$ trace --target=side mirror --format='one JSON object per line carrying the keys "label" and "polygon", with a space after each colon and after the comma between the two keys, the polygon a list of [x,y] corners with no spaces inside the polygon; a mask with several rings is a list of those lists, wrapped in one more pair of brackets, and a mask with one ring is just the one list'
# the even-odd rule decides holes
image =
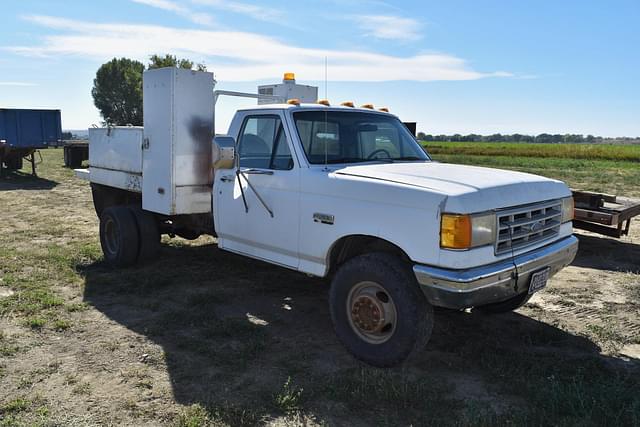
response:
{"label": "side mirror", "polygon": [[235,140],[233,137],[224,135],[225,136],[216,136],[213,141],[212,152],[212,165],[214,169],[233,169],[235,166]]}

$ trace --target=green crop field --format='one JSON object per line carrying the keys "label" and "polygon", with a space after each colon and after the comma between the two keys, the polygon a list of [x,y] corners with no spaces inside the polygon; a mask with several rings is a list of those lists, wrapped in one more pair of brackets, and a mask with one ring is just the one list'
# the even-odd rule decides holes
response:
{"label": "green crop field", "polygon": [[616,145],[594,144],[549,144],[525,143],[455,142],[426,142],[421,142],[431,154],[457,154],[491,156],[503,156],[574,159],[595,160],[606,160],[640,162],[640,145]]}
{"label": "green crop field", "polygon": [[434,160],[443,162],[475,165],[533,173],[564,181],[573,188],[586,190],[606,192],[621,195],[639,197],[640,193],[640,145],[610,145],[562,144],[498,143],[448,142],[421,142]]}

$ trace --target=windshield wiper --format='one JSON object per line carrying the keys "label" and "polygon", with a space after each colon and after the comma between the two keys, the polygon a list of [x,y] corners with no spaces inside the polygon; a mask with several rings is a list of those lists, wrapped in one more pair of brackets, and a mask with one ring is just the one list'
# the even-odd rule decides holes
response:
{"label": "windshield wiper", "polygon": [[[350,163],[357,163],[364,162],[368,161],[368,160],[360,158],[340,158],[338,159],[330,159],[326,161],[327,164],[331,164]],[[322,164],[320,163],[315,163],[318,164]]]}
{"label": "windshield wiper", "polygon": [[353,163],[376,162],[392,163],[395,161],[418,161],[416,160],[425,161],[429,159],[425,159],[415,156],[403,156],[405,157],[391,158],[376,158],[368,159],[362,158],[350,157],[335,159],[331,159],[327,160],[327,164]]}
{"label": "windshield wiper", "polygon": [[428,159],[415,156],[402,156],[404,157],[399,157],[391,159],[391,160],[398,161],[416,161],[418,160],[423,161],[427,161]]}

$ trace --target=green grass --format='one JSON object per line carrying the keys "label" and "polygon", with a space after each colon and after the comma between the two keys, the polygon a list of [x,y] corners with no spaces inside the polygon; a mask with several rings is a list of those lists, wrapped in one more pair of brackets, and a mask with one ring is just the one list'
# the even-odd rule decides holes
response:
{"label": "green grass", "polygon": [[264,416],[258,408],[253,409],[243,408],[230,404],[215,405],[208,407],[198,404],[193,404],[181,410],[174,422],[174,427],[201,427],[244,426],[251,427],[260,425],[264,425]]}
{"label": "green grass", "polygon": [[71,322],[65,319],[56,319],[53,324],[53,328],[58,331],[64,331],[70,328],[71,326]]}
{"label": "green grass", "polygon": [[296,387],[292,384],[291,377],[288,377],[282,388],[274,397],[274,406],[285,414],[292,414],[299,410],[303,391],[303,388]]}
{"label": "green grass", "polygon": [[604,145],[595,146],[578,144],[536,144],[514,143],[433,143],[423,144],[434,160],[449,163],[474,165],[532,173],[564,181],[572,188],[636,197],[640,196],[640,146]]}
{"label": "green grass", "polygon": [[7,342],[5,339],[4,341],[0,341],[0,356],[5,357],[9,357],[13,356],[18,353],[19,349],[19,347],[11,342]]}
{"label": "green grass", "polygon": [[[587,346],[623,340],[616,328],[590,326],[585,336],[559,328],[551,318],[528,327],[534,320],[527,316],[507,315],[495,321],[472,315],[438,314],[433,339],[427,351],[406,367],[385,370],[364,367],[348,355],[334,337],[326,308],[326,287],[317,280],[218,251],[212,245],[196,247],[177,239],[163,245],[161,260],[151,265],[118,271],[103,267],[97,233],[80,233],[59,224],[53,215],[42,215],[40,207],[50,209],[56,195],[38,191],[38,209],[23,218],[38,225],[12,235],[0,233],[0,272],[4,285],[16,293],[0,300],[1,320],[14,323],[20,332],[0,335],[0,379],[21,386],[19,393],[28,393],[45,373],[21,381],[10,369],[14,358],[43,343],[42,337],[70,338],[69,345],[83,337],[87,317],[92,328],[99,328],[97,311],[143,339],[145,349],[137,339],[105,337],[85,345],[113,360],[114,374],[122,377],[122,391],[131,386],[141,396],[169,384],[171,393],[146,414],[143,401],[111,394],[65,364],[60,371],[72,403],[97,396],[116,402],[126,415],[112,423],[137,424],[170,422],[183,427],[211,425],[256,426],[278,418],[301,420],[291,425],[303,424],[307,416],[328,424],[395,425],[640,425],[640,391],[637,361],[628,363]],[[433,153],[437,160],[521,170],[562,179],[582,188],[629,194],[640,181],[640,164],[633,160],[574,157],[532,157],[520,151],[521,155]],[[27,425],[41,415],[34,396],[14,397],[0,398],[0,423]],[[89,189],[71,179],[69,171],[59,167],[61,151],[47,150],[40,174],[70,191],[77,185],[78,194]],[[452,380],[457,376],[468,376],[480,384],[480,392],[469,393]],[[247,321],[247,312],[269,322],[265,326]],[[105,425],[111,421],[95,410],[89,415]],[[283,296],[292,297],[290,312],[282,309]],[[46,244],[24,244],[47,235]],[[41,324],[39,333],[29,331],[33,322]],[[150,354],[145,360],[138,359],[143,352]],[[85,361],[93,361],[90,351]]]}
{"label": "green grass", "polygon": [[368,412],[378,420],[379,425],[394,425],[400,419],[406,420],[408,424],[423,425],[450,425],[450,414],[458,413],[465,405],[449,396],[453,386],[444,378],[438,377],[435,372],[423,371],[417,377],[402,368],[385,370],[368,367],[358,367],[342,371],[339,375],[322,378],[315,378],[316,387],[307,391],[316,396],[321,395],[335,402],[346,405],[352,413],[363,413]]}
{"label": "green grass", "polygon": [[194,404],[182,410],[176,420],[175,425],[177,427],[199,427],[206,426],[211,424],[211,420],[208,412],[205,408],[198,404]]}
{"label": "green grass", "polygon": [[479,356],[487,377],[503,379],[501,386],[502,390],[522,396],[528,403],[528,409],[505,416],[500,423],[511,419],[513,425],[546,425],[552,419],[554,425],[612,426],[627,425],[640,425],[640,383],[635,375],[628,373],[613,373],[600,361],[594,358],[580,358],[572,360],[560,360],[554,355],[538,355],[517,351],[512,354],[512,363],[504,364],[502,359],[493,352],[487,352]]}
{"label": "green grass", "polygon": [[594,144],[546,144],[524,143],[458,142],[428,142],[422,141],[421,144],[426,148],[428,152],[435,155],[442,154],[470,155],[479,156],[496,156],[575,159],[592,160],[606,160],[640,162],[640,145],[616,145]]}
{"label": "green grass", "polygon": [[462,164],[512,170],[536,174],[563,181],[573,188],[636,197],[640,196],[640,163],[628,161],[594,160],[547,157],[543,158],[522,156],[514,157],[499,155],[480,155],[460,154],[451,149],[447,154],[437,153],[430,153],[434,159],[440,162]]}
{"label": "green grass", "polygon": [[28,409],[31,404],[31,401],[23,397],[17,397],[10,401],[0,407],[0,414],[10,414],[24,411]]}
{"label": "green grass", "polygon": [[47,322],[46,320],[40,317],[30,317],[25,320],[25,324],[32,329],[40,329],[45,326]]}

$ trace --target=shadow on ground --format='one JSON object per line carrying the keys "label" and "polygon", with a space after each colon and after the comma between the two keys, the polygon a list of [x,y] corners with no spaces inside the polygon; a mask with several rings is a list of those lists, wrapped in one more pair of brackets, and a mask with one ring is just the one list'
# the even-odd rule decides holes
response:
{"label": "shadow on ground", "polygon": [[602,236],[598,236],[575,233],[579,240],[579,251],[572,265],[582,267],[603,270],[633,272],[631,273],[640,274],[640,245],[612,238]]}
{"label": "shadow on ground", "polygon": [[[516,313],[492,316],[459,312],[437,312],[434,332],[427,350],[403,367],[386,370],[368,368],[351,358],[334,336],[327,306],[327,282],[218,250],[214,245],[197,246],[164,246],[159,261],[141,268],[113,272],[99,263],[77,267],[86,278],[84,300],[114,321],[162,346],[175,401],[187,405],[198,403],[230,425],[250,425],[294,411],[330,425],[449,424],[465,419],[482,424],[523,421],[544,423],[560,411],[571,422],[584,418],[585,405],[598,405],[598,411],[610,413],[623,410],[617,406],[637,404],[612,397],[619,393],[633,391],[638,396],[638,386],[631,390],[625,373],[638,369],[638,360],[624,360],[599,355],[599,348],[588,339]],[[294,391],[288,400],[279,398],[289,377]],[[505,409],[518,406],[517,413]],[[296,398],[295,389],[304,391]],[[590,415],[597,424],[598,414]]]}
{"label": "shadow on ground", "polygon": [[0,178],[0,191],[21,190],[48,190],[57,186],[58,182],[18,171],[11,171],[3,170],[2,175]]}

